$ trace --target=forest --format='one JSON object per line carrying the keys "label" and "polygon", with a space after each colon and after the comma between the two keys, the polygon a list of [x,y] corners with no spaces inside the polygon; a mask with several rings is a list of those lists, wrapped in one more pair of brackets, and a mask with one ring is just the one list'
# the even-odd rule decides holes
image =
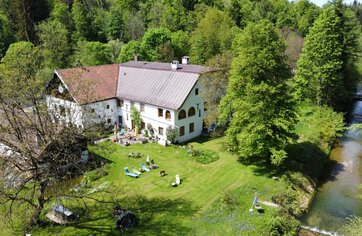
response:
{"label": "forest", "polygon": [[[136,56],[143,61],[172,62],[188,55],[191,63],[213,67],[214,71],[201,76],[200,81],[204,88],[200,93],[207,105],[206,125],[216,125],[211,137],[223,137],[224,148],[238,155],[242,163],[264,160],[270,168],[288,169],[308,172],[316,180],[326,160],[320,157],[327,155],[335,139],[341,136],[345,128],[344,112],[349,110],[361,76],[360,59],[360,38],[362,18],[362,5],[356,1],[348,6],[340,0],[333,0],[320,7],[307,0],[291,1],[283,0],[71,0],[0,0],[0,112],[12,113],[13,117],[8,119],[8,123],[16,126],[23,117],[18,117],[15,111],[23,109],[21,104],[37,106],[39,97],[43,94],[45,85],[56,69],[128,62]],[[5,125],[0,125],[0,132],[20,137],[21,125],[13,134]],[[44,137],[50,137],[54,134],[45,129]],[[40,211],[32,223],[39,224]],[[19,151],[29,152],[29,147],[19,147]],[[319,157],[315,150],[322,153]]]}

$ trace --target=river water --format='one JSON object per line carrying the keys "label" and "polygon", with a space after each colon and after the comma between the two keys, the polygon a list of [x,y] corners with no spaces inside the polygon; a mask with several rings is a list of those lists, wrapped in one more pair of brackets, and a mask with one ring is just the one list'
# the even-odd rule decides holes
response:
{"label": "river water", "polygon": [[[301,220],[302,224],[315,229],[320,232],[322,231],[330,235],[335,235],[339,228],[346,222],[346,218],[352,215],[362,216],[362,200],[356,198],[356,195],[362,194],[362,189],[358,189],[357,186],[362,183],[362,135],[355,131],[346,131],[343,137],[335,145],[331,152],[330,157],[332,164],[327,168],[325,177],[322,178],[315,197],[311,205],[309,213],[304,216]],[[353,110],[350,115],[350,124],[362,123],[362,101],[356,101]]]}

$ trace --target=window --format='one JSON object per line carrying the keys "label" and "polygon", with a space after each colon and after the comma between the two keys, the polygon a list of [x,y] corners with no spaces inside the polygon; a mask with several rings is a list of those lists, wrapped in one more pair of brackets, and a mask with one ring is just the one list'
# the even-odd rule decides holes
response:
{"label": "window", "polygon": [[195,95],[198,95],[199,91],[197,87],[195,90]]}
{"label": "window", "polygon": [[126,104],[126,110],[128,110],[128,104]]}
{"label": "window", "polygon": [[185,110],[181,110],[178,115],[178,119],[181,120],[185,118],[186,118],[186,111]]}
{"label": "window", "polygon": [[161,135],[163,135],[164,129],[162,127],[158,127],[158,133]]}
{"label": "window", "polygon": [[143,112],[144,112],[145,105],[142,103],[140,105],[140,111]]}
{"label": "window", "polygon": [[123,124],[123,120],[122,116],[118,116],[118,122],[121,126]]}
{"label": "window", "polygon": [[199,108],[199,117],[201,117],[201,110]]}
{"label": "window", "polygon": [[190,123],[189,126],[189,133],[195,132],[194,131],[194,123]]}
{"label": "window", "polygon": [[128,112],[126,115],[126,119],[128,122],[129,119]]}
{"label": "window", "polygon": [[171,115],[170,111],[167,110],[165,114],[166,121],[167,120],[171,120]]}
{"label": "window", "polygon": [[111,107],[108,105],[106,105],[106,109],[109,109]]}
{"label": "window", "polygon": [[111,123],[111,119],[109,117],[107,120],[107,124],[110,124]]}
{"label": "window", "polygon": [[95,113],[95,109],[93,107],[91,110],[91,113]]}
{"label": "window", "polygon": [[131,102],[131,110],[134,106],[134,102]]}
{"label": "window", "polygon": [[181,126],[179,132],[179,136],[181,136],[179,137],[184,136],[185,132],[185,127],[183,126]]}
{"label": "window", "polygon": [[190,107],[188,113],[188,117],[194,116],[196,112],[194,107]]}
{"label": "window", "polygon": [[124,101],[120,99],[117,99],[117,107],[123,107],[124,103]]}
{"label": "window", "polygon": [[159,108],[158,109],[158,117],[163,117],[163,109]]}
{"label": "window", "polygon": [[66,114],[66,110],[64,106],[59,106],[60,110],[60,114],[61,116],[65,116]]}

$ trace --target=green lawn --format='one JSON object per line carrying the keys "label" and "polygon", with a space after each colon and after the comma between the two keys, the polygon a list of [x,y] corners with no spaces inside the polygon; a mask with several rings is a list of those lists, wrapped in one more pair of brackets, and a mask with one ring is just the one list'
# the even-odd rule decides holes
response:
{"label": "green lawn", "polygon": [[[237,157],[228,152],[222,151],[222,138],[209,141],[193,143],[194,147],[216,151],[219,153],[219,160],[209,164],[201,164],[191,159],[187,153],[187,149],[176,146],[170,147],[163,147],[157,144],[136,145],[124,147],[108,142],[104,142],[98,147],[89,147],[91,151],[111,161],[107,170],[109,174],[91,183],[85,190],[89,192],[97,189],[101,191],[92,195],[107,202],[116,201],[121,205],[135,212],[140,219],[139,227],[127,231],[127,234],[138,235],[214,235],[227,234],[259,235],[267,233],[267,225],[277,210],[264,205],[265,212],[261,214],[256,212],[250,214],[249,212],[256,190],[260,199],[270,200],[271,196],[284,191],[287,185],[284,181],[276,181],[260,174],[256,175],[253,171],[254,167],[242,165],[237,161]],[[92,200],[86,200],[86,206],[83,202],[64,198],[62,203],[71,209],[81,213],[81,218],[76,224],[65,227],[57,225],[47,224],[35,230],[33,235],[118,235],[119,231],[115,230],[115,220],[111,213],[115,203],[98,203]],[[147,153],[161,168],[143,174],[137,179],[129,177],[124,174],[124,167],[140,167],[141,162],[145,162]],[[175,174],[180,174],[183,183],[177,187],[171,187],[170,183],[175,181]],[[143,157],[139,159],[130,158],[126,156],[130,151],[143,153]],[[3,227],[0,222],[0,233],[10,234],[12,231]],[[161,169],[166,171],[167,175],[163,177],[158,176]]]}

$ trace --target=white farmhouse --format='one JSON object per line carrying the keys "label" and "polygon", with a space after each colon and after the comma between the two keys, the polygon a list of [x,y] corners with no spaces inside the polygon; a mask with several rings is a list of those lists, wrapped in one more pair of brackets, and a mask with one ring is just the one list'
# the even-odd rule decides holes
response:
{"label": "white farmhouse", "polygon": [[121,64],[106,65],[56,70],[53,78],[48,84],[48,93],[47,100],[48,106],[57,121],[82,126],[90,122],[103,123],[111,127],[116,123],[124,127],[133,128],[131,116],[131,108],[136,107],[141,113],[142,120],[141,129],[147,128],[151,125],[160,143],[166,143],[166,131],[167,127],[175,128],[178,132],[177,142],[185,142],[200,135],[203,129],[204,103],[200,96],[200,86],[198,82],[199,75],[212,71],[207,67],[188,64],[188,58],[184,56],[182,65],[175,61],[171,63],[146,62],[142,61],[131,61]]}

